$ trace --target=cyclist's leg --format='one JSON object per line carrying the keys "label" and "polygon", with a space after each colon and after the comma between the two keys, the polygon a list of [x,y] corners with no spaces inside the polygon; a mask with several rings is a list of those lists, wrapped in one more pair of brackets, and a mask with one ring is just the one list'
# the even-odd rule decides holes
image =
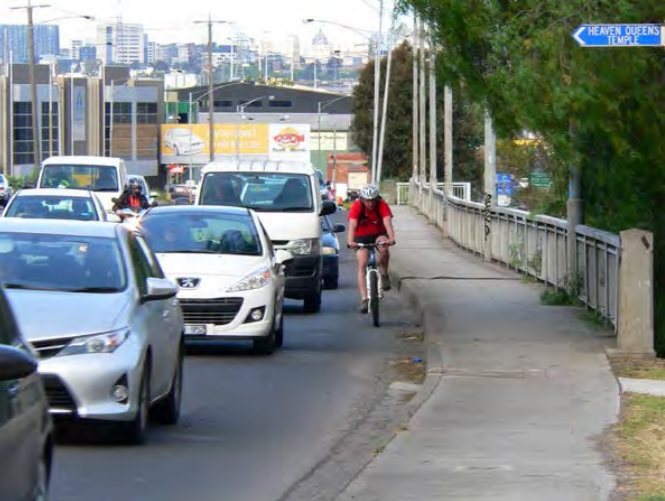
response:
{"label": "cyclist's leg", "polygon": [[[391,285],[388,272],[389,262],[390,257],[389,253],[388,246],[377,247],[377,255],[380,272],[382,276],[382,288],[387,291],[391,289]],[[387,242],[388,238],[386,234],[382,234],[376,237],[376,242]]]}
{"label": "cyclist's leg", "polygon": [[367,299],[366,274],[366,267],[368,262],[369,256],[369,249],[359,249],[356,251],[357,263],[358,261],[357,276],[358,290],[359,290],[361,301]]}

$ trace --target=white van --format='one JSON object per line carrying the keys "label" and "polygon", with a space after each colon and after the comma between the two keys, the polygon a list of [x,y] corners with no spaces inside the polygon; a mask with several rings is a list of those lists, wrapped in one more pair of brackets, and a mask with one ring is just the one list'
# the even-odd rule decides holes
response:
{"label": "white van", "polygon": [[90,189],[97,194],[107,212],[112,212],[113,203],[112,199],[120,196],[126,185],[128,177],[124,160],[119,158],[92,156],[54,156],[43,161],[37,183],[37,188],[55,188],[62,187],[69,188]]}
{"label": "white van", "polygon": [[304,300],[304,310],[311,313],[319,312],[321,303],[322,265],[320,216],[335,213],[336,205],[331,201],[322,201],[319,190],[319,182],[314,166],[305,162],[253,160],[223,160],[212,162],[202,169],[202,177],[195,201],[196,205],[226,205],[247,207],[256,211],[275,248],[289,251],[294,259],[286,265],[286,283],[285,294],[287,298]]}

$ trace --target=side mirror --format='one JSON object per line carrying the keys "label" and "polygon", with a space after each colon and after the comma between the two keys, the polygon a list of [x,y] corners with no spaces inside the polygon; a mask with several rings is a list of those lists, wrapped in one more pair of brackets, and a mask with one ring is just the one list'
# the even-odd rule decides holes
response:
{"label": "side mirror", "polygon": [[282,249],[277,249],[275,252],[275,256],[278,263],[283,264],[285,264],[293,260],[294,258],[292,253],[286,250]]}
{"label": "side mirror", "polygon": [[117,197],[113,197],[112,199],[111,197],[111,200],[114,204],[118,202],[118,198]]}
{"label": "side mirror", "polygon": [[107,213],[106,216],[106,220],[107,222],[118,223],[122,222],[122,219],[117,215],[113,213]]}
{"label": "side mirror", "polygon": [[345,225],[341,224],[335,224],[333,227],[333,232],[336,233],[340,233],[346,231],[346,229]]}
{"label": "side mirror", "polygon": [[5,381],[18,379],[26,377],[34,373],[37,369],[37,363],[32,356],[21,350],[13,347],[2,345],[0,348],[0,381]]}
{"label": "side mirror", "polygon": [[176,285],[168,278],[158,278],[150,277],[146,279],[147,293],[142,297],[142,302],[154,300],[159,300],[172,298],[177,295],[178,289]]}
{"label": "side mirror", "polygon": [[320,215],[322,216],[334,214],[337,210],[337,206],[335,202],[328,200],[324,200],[322,203],[322,207]]}

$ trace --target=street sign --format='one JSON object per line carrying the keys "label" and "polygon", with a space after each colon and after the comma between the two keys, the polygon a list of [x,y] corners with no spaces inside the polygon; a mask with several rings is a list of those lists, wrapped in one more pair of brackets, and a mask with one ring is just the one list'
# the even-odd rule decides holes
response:
{"label": "street sign", "polygon": [[654,24],[600,24],[586,25],[579,26],[572,35],[579,45],[585,47],[634,47],[657,46],[665,46],[665,26]]}
{"label": "street sign", "polygon": [[551,176],[549,174],[541,172],[535,172],[530,175],[529,184],[534,187],[539,188],[549,188],[552,182]]}

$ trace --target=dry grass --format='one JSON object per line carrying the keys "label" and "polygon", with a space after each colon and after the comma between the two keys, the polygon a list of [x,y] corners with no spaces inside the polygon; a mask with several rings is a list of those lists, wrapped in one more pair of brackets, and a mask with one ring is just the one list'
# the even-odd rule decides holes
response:
{"label": "dry grass", "polygon": [[665,359],[661,359],[647,356],[623,355],[616,354],[608,356],[614,375],[618,377],[641,379],[665,380]]}
{"label": "dry grass", "polygon": [[[618,478],[618,485],[613,499],[617,501],[665,501],[665,398],[649,395],[630,393],[624,393],[621,398],[621,413],[619,421],[609,432],[607,443],[611,460]],[[609,359],[615,377],[660,380],[665,380],[665,360],[644,356],[612,354]]]}
{"label": "dry grass", "polygon": [[622,409],[620,421],[611,431],[609,441],[618,479],[618,486],[614,499],[624,501],[665,501],[665,398],[631,393],[625,393],[622,398]]}

